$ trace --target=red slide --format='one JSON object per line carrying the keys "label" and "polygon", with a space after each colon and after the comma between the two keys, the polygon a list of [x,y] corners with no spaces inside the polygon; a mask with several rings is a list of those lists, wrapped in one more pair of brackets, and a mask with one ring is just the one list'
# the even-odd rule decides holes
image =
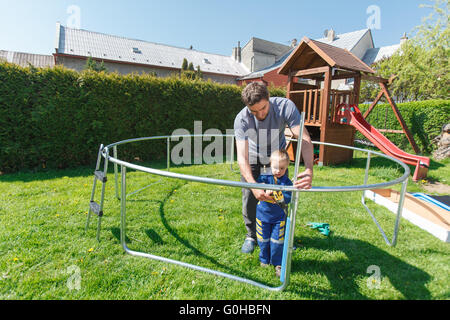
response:
{"label": "red slide", "polygon": [[412,165],[416,167],[413,177],[413,181],[417,181],[425,178],[430,164],[430,158],[419,156],[407,153],[400,149],[376,129],[365,120],[358,107],[355,105],[340,104],[337,108],[336,117],[336,121],[341,124],[345,124],[352,125],[384,153],[397,159],[409,165]]}

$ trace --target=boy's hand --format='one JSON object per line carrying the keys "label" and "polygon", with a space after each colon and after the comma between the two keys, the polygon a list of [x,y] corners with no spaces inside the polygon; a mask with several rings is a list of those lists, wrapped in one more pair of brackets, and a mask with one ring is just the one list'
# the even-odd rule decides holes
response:
{"label": "boy's hand", "polygon": [[266,196],[270,197],[270,198],[269,202],[273,203],[277,203],[276,202],[274,198],[274,191],[272,190],[266,190]]}
{"label": "boy's hand", "polygon": [[256,199],[260,201],[266,201],[270,202],[273,201],[272,197],[268,196],[264,190],[258,189],[252,189],[252,191]]}

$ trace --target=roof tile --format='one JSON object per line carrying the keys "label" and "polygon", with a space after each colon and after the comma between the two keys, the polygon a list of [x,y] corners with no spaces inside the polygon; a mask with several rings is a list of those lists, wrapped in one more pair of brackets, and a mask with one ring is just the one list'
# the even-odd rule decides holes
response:
{"label": "roof tile", "polygon": [[[105,34],[79,29],[74,29],[61,26],[59,42],[58,53],[69,55],[91,57],[99,59],[104,59],[121,61],[126,62],[180,69],[184,58],[185,58],[195,66],[199,66],[203,72],[207,72],[241,76],[247,74],[249,70],[241,63],[234,60],[231,56],[227,56],[209,53],[139,40]],[[137,48],[140,53],[133,52],[133,48]]]}

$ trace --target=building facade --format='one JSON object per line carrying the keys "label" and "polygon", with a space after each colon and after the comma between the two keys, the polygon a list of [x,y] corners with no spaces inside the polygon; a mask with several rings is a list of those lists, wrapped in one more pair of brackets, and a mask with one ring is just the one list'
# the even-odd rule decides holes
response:
{"label": "building facade", "polygon": [[250,72],[244,64],[235,59],[235,57],[208,53],[190,49],[176,47],[155,43],[110,35],[85,30],[68,28],[57,23],[56,30],[55,51],[54,55],[56,65],[62,65],[77,71],[83,70],[89,57],[96,61],[103,61],[106,68],[111,72],[117,72],[121,74],[138,73],[155,73],[160,77],[166,77],[180,72],[184,58],[193,64],[195,68],[200,67],[204,79],[210,79],[217,82],[235,84],[237,78]]}
{"label": "building facade", "polygon": [[0,60],[19,65],[23,67],[33,66],[37,68],[42,67],[53,67],[55,64],[54,59],[52,55],[44,55],[28,53],[10,51],[0,50]]}
{"label": "building facade", "polygon": [[[342,34],[336,34],[334,30],[325,30],[325,37],[314,40],[339,48],[347,50],[369,66],[384,58],[387,58],[394,54],[400,47],[402,42],[407,39],[405,34],[401,39],[399,44],[383,47],[375,48],[371,31],[369,28]],[[238,84],[244,84],[256,81],[262,81],[269,85],[283,87],[287,85],[288,77],[283,75],[278,74],[279,68],[294,50],[296,46],[291,46],[287,52],[276,60],[273,64],[264,66],[264,60],[260,60],[254,65],[263,66],[260,70],[256,70],[238,79]],[[343,80],[333,82],[333,89],[348,90],[352,85],[352,80]],[[258,59],[258,55],[254,55],[254,59]]]}
{"label": "building facade", "polygon": [[[32,65],[36,67],[52,67],[58,64],[77,71],[85,69],[88,58],[103,63],[108,71],[123,74],[135,73],[140,74],[150,73],[155,74],[159,77],[166,77],[180,73],[184,59],[193,64],[195,69],[199,67],[205,80],[210,80],[221,83],[244,85],[254,81],[262,81],[269,85],[283,87],[287,85],[287,76],[278,74],[279,68],[297,46],[297,40],[293,40],[289,46],[253,37],[241,48],[239,41],[238,46],[233,48],[231,56],[214,54],[198,51],[191,48],[183,48],[78,29],[69,28],[56,23],[55,52],[51,55],[39,55],[7,51],[0,51],[0,59],[24,66]],[[315,40],[349,51],[370,66],[374,63],[395,53],[400,47],[401,43],[407,39],[405,34],[399,44],[385,47],[375,48],[370,28],[341,34],[336,34],[334,30],[326,30],[325,37]],[[333,85],[340,89],[347,89],[352,83],[348,81],[337,82]]]}

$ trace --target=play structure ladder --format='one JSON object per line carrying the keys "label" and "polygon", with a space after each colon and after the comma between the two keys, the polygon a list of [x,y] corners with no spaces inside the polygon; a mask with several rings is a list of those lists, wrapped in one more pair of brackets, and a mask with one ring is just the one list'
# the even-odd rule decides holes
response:
{"label": "play structure ladder", "polygon": [[[89,225],[92,212],[98,216],[97,235],[97,239],[99,242],[100,236],[101,220],[103,216],[103,210],[105,190],[107,179],[108,160],[105,158],[103,171],[100,170],[101,161],[103,148],[103,143],[99,149],[96,167],[94,173],[94,178],[90,201],[89,208],[85,230],[87,232]],[[99,181],[102,183],[100,203],[98,203],[94,200],[97,181]]]}

